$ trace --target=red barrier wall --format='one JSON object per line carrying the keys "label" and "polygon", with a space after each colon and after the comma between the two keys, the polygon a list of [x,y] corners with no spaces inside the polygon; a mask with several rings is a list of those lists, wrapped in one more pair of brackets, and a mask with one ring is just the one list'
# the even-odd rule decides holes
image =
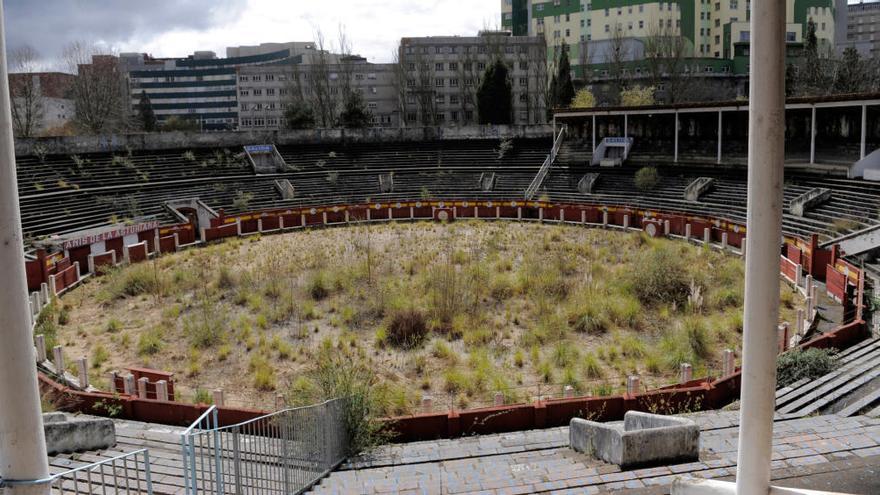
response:
{"label": "red barrier wall", "polygon": [[130,262],[133,263],[144,261],[148,259],[148,255],[147,244],[142,243],[127,247]]}

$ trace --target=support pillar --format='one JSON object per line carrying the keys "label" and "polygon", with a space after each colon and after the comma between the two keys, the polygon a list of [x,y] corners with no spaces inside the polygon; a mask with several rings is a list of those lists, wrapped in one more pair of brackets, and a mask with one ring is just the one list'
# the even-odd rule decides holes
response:
{"label": "support pillar", "polygon": [[690,223],[689,223],[685,225],[685,238],[686,240],[690,240],[692,236],[692,228]]}
{"label": "support pillar", "polygon": [[131,373],[123,377],[123,391],[125,395],[131,396],[136,395],[136,389],[134,377]]}
{"label": "support pillar", "polygon": [[60,376],[63,376],[65,372],[65,366],[63,354],[63,347],[59,345],[53,348],[53,365],[57,374]]}
{"label": "support pillar", "polygon": [[797,311],[796,330],[796,335],[803,336],[805,332],[805,313],[804,309],[799,308]]}
{"label": "support pillar", "polygon": [[866,155],[866,142],[867,120],[867,105],[862,105],[861,121],[860,152],[860,159],[864,159]]}
{"label": "support pillar", "polygon": [[816,121],[817,111],[815,105],[811,109],[811,128],[810,151],[810,164],[815,164],[815,151],[816,129]]}
{"label": "support pillar", "polygon": [[722,133],[723,129],[722,120],[722,111],[719,109],[718,114],[717,147],[717,156],[716,163],[720,164],[722,156]]}
{"label": "support pillar", "polygon": [[595,154],[596,150],[596,117],[594,114],[592,117],[592,154]]}
{"label": "support pillar", "polygon": [[736,492],[742,494],[768,494],[770,487],[771,463],[776,382],[776,336],[774,330],[778,322],[780,293],[779,266],[779,241],[782,236],[784,141],[785,112],[784,107],[785,35],[785,2],[753,2],[750,22],[751,42],[750,66],[760,70],[753,71],[750,79],[747,220],[747,251],[745,281],[744,328],[739,439]]}
{"label": "support pillar", "polygon": [[147,377],[142,377],[137,380],[137,394],[140,399],[147,399],[147,385],[149,381]]}
{"label": "support pillar", "polygon": [[676,163],[678,162],[679,140],[679,115],[677,110],[674,115],[675,116],[674,133],[674,162]]}
{"label": "support pillar", "polygon": [[212,394],[213,400],[214,405],[218,407],[224,407],[224,391],[221,389],[215,389]]}
{"label": "support pillar", "polygon": [[157,395],[156,399],[160,401],[168,401],[168,386],[167,381],[163,380],[158,380],[155,385],[156,389],[156,395]]}
{"label": "support pillar", "polygon": [[722,376],[728,376],[732,375],[735,371],[735,355],[733,350],[727,349],[722,352]]}
{"label": "support pillar", "polygon": [[45,337],[41,334],[35,336],[36,358],[38,362],[45,362],[47,358],[47,354],[45,341]]}
{"label": "support pillar", "polygon": [[570,398],[574,397],[574,391],[575,393],[574,387],[570,385],[566,385],[563,390],[563,397],[566,398]]}
{"label": "support pillar", "polygon": [[688,363],[682,363],[680,366],[680,383],[684,383],[688,382],[692,380],[692,366]]}
{"label": "support pillar", "polygon": [[80,387],[84,389],[88,389],[89,385],[88,370],[88,364],[86,358],[80,358],[77,362],[78,374],[78,378]]}
{"label": "support pillar", "polygon": [[627,377],[627,395],[634,395],[640,392],[640,377],[636,375],[632,375]]}

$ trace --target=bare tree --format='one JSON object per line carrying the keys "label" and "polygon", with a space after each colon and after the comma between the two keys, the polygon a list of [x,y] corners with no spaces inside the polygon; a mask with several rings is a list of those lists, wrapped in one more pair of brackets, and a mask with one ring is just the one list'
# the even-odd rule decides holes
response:
{"label": "bare tree", "polygon": [[620,94],[627,86],[627,78],[625,72],[625,65],[629,56],[629,49],[622,24],[618,22],[614,26],[605,55],[605,61],[608,67],[609,73],[609,80],[611,87],[611,98],[615,104],[619,103]]}
{"label": "bare tree", "polygon": [[397,49],[392,54],[393,63],[392,84],[396,95],[399,114],[400,116],[400,126],[406,127],[410,106],[407,96],[407,83],[408,79],[407,64],[404,60],[403,53],[403,46],[399,45]]}
{"label": "bare tree", "polygon": [[529,83],[527,109],[531,123],[544,123],[547,119],[547,109],[549,101],[549,70],[547,60],[547,50],[546,39],[542,36],[538,45],[534,47],[529,47],[528,60],[528,79]]}
{"label": "bare tree", "polygon": [[11,107],[13,124],[13,130],[16,136],[27,137],[33,137],[41,127],[43,120],[44,102],[40,85],[39,76],[35,74],[39,69],[38,61],[39,56],[35,49],[26,45],[12,51],[10,55],[10,94],[12,101]]}
{"label": "bare tree", "polygon": [[312,104],[318,124],[322,127],[333,127],[336,123],[339,101],[339,89],[331,79],[331,67],[332,61],[331,54],[327,51],[323,34],[320,30],[316,30],[315,37],[316,52],[309,57],[307,79],[308,77]]}
{"label": "bare tree", "polygon": [[64,48],[63,61],[71,73],[76,73],[72,88],[75,105],[75,123],[84,131],[95,134],[125,129],[131,116],[131,107],[125,79],[119,68],[118,59],[112,52],[102,49],[96,45],[82,42],[75,42]]}
{"label": "bare tree", "polygon": [[666,100],[671,103],[679,102],[687,98],[688,88],[693,81],[692,72],[687,65],[687,43],[677,28],[673,28],[671,22],[665,22],[661,19],[659,25],[652,25],[647,36],[644,41],[644,56],[650,79],[650,84],[658,88],[664,83]]}

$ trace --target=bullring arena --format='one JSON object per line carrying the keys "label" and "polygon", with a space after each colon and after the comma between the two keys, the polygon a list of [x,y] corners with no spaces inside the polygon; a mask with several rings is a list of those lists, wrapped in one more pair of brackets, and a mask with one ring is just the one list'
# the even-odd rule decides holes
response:
{"label": "bullring arena", "polygon": [[[732,102],[708,107],[657,107],[560,111],[553,126],[254,133],[174,134],[23,140],[16,143],[18,180],[38,370],[46,408],[114,418],[118,443],[113,449],[52,457],[57,471],[148,447],[154,458],[152,488],[158,493],[233,492],[233,482],[280,493],[312,488],[319,493],[541,491],[627,488],[666,493],[673,473],[725,479],[734,475],[736,411],[740,385],[746,198],[747,107]],[[869,96],[789,101],[783,227],[778,261],[782,287],[777,351],[836,348],[834,369],[817,378],[790,382],[778,390],[773,480],[810,479],[820,484],[826,474],[873,463],[880,438],[880,360],[870,321],[880,186],[870,180],[880,141],[880,98]],[[700,460],[661,468],[633,470],[574,455],[567,448],[568,422],[577,417],[598,421],[622,420],[627,410],[693,416],[702,434]],[[344,362],[370,369],[388,445],[368,456],[346,460],[333,425],[309,431],[319,452],[294,442],[300,424],[336,417],[335,402],[300,408],[329,398],[321,394],[322,374]]]}

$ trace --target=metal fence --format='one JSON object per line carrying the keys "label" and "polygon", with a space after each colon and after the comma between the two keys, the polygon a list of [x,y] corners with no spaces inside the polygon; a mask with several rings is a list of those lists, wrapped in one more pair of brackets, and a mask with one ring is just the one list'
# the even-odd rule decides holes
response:
{"label": "metal fence", "polygon": [[20,482],[12,481],[0,481],[0,487],[48,485],[50,494],[86,494],[90,495],[133,494],[152,495],[153,491],[152,484],[149,453],[146,449],[142,449],[52,475],[47,479]]}
{"label": "metal fence", "polygon": [[532,181],[526,190],[524,196],[525,200],[531,200],[549,173],[551,167],[555,161],[559,150],[562,144],[566,128],[564,125],[558,134],[555,138],[550,153],[545,159],[536,176]]}
{"label": "metal fence", "polygon": [[284,410],[231,426],[218,427],[217,409],[212,407],[181,436],[186,494],[193,495],[202,493],[223,494],[281,494],[302,493],[327,474],[344,460],[348,443],[344,414],[344,399],[334,399],[318,405]]}

